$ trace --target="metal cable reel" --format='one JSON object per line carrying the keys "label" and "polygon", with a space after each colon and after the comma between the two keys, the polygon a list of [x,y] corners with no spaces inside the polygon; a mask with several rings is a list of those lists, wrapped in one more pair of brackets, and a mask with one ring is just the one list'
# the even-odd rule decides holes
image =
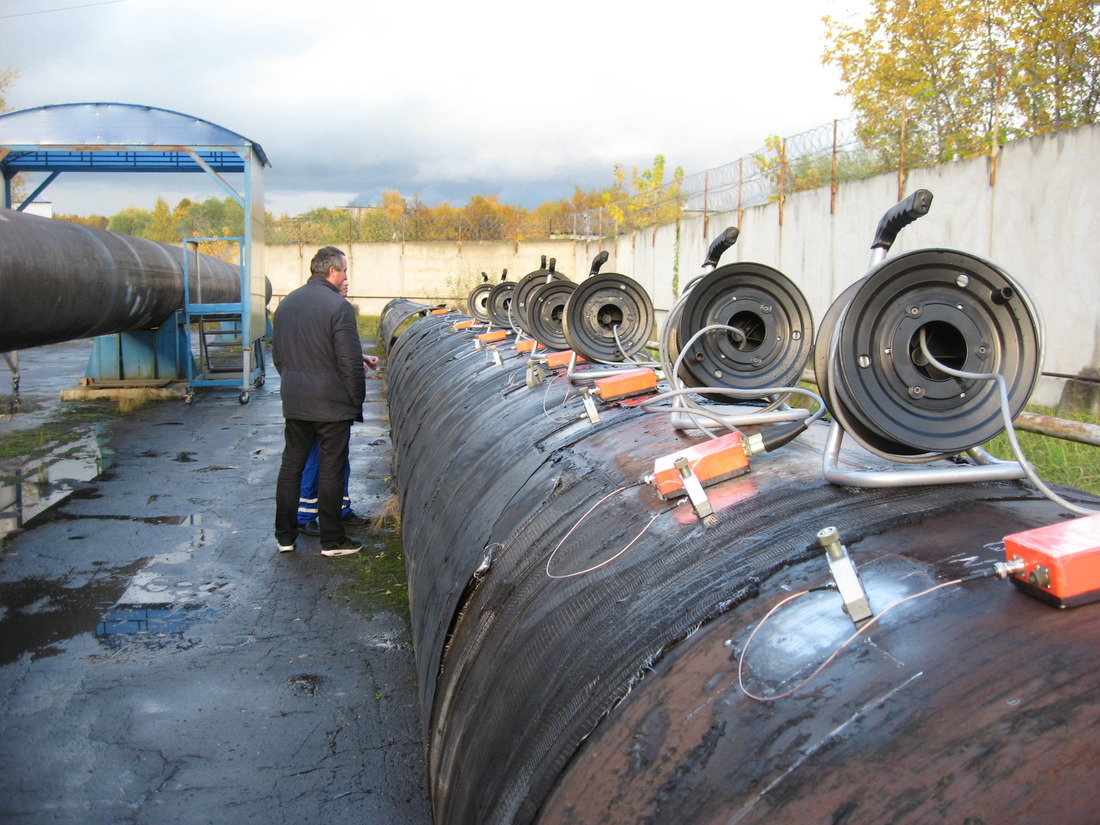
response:
{"label": "metal cable reel", "polygon": [[[503,280],[491,288],[486,303],[486,309],[491,323],[500,327],[511,328],[514,320],[511,309],[513,294],[516,282]],[[507,271],[506,269],[503,276],[506,277]]]}
{"label": "metal cable reel", "polygon": [[483,283],[477,285],[468,294],[466,303],[468,316],[481,323],[489,322],[489,316],[487,308],[489,295],[493,287],[488,281],[488,273],[482,272]]}
{"label": "metal cable reel", "polygon": [[1044,337],[1041,320],[1030,294],[999,267],[974,255],[951,249],[925,249],[904,253],[884,261],[839,296],[823,320],[814,354],[817,379],[829,408],[846,432],[872,453],[908,463],[929,461],[979,446],[1003,430],[1000,395],[996,382],[951,376],[934,366],[926,357],[920,341],[935,360],[946,367],[969,373],[999,373],[1004,377],[1012,418],[1022,409],[1039,378]]}
{"label": "metal cable reel", "polygon": [[733,328],[709,330],[686,347],[678,377],[687,386],[750,390],[796,385],[811,354],[813,345],[813,321],[808,304],[798,287],[779,271],[763,264],[740,262],[717,268],[695,283],[686,297],[676,325],[673,347],[676,353],[701,330],[716,325]]}
{"label": "metal cable reel", "polygon": [[546,256],[542,256],[542,263],[541,268],[525,275],[516,285],[512,298],[512,307],[513,321],[526,333],[533,333],[529,320],[532,293],[539,287],[557,280],[568,280],[564,274],[556,271],[556,260],[551,258],[548,265]]}
{"label": "metal cable reel", "polygon": [[564,350],[569,348],[563,329],[563,320],[566,306],[578,284],[568,280],[553,280],[548,283],[540,284],[530,292],[528,300],[529,304],[527,312],[528,331],[540,344],[553,349]]}
{"label": "metal cable reel", "polygon": [[[563,332],[569,348],[589,360],[607,363],[625,361],[641,350],[652,337],[655,326],[655,315],[651,299],[642,287],[633,279],[617,273],[594,274],[578,285],[566,304],[562,321]],[[594,260],[593,273],[599,267]]]}

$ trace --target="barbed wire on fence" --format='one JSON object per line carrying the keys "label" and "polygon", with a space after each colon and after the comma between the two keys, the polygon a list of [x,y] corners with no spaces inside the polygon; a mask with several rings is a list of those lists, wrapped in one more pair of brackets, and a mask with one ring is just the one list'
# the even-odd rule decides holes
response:
{"label": "barbed wire on fence", "polygon": [[[629,196],[615,204],[566,217],[576,235],[583,237],[605,237],[657,225],[670,215],[728,213],[782,200],[794,192],[831,185],[834,197],[838,184],[890,172],[898,174],[900,199],[906,173],[911,169],[985,155],[991,158],[990,184],[995,184],[996,161],[1001,145],[1014,140],[1096,122],[1100,113],[1100,66],[1094,65],[1089,48],[1076,51],[1077,65],[1068,66],[1068,76],[1077,78],[1078,98],[1067,98],[1055,79],[1043,78],[1032,84],[1016,84],[1010,89],[1003,88],[997,71],[997,82],[975,91],[970,109],[973,115],[967,129],[919,120],[908,113],[908,101],[900,100],[889,110],[893,119],[875,127],[851,115],[788,137],[769,136],[763,147],[730,163],[668,182],[656,192],[645,193],[646,209],[628,209]],[[632,214],[634,222],[620,224],[608,216],[613,211]],[[1066,41],[1071,46],[1089,35],[1087,31]]]}

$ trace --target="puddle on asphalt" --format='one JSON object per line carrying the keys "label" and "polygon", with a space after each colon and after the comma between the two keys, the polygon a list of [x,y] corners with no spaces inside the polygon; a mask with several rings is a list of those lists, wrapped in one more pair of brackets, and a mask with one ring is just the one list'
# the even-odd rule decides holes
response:
{"label": "puddle on asphalt", "polygon": [[105,445],[110,434],[104,424],[96,424],[88,433],[78,439],[59,446],[43,457],[0,477],[0,538],[22,527],[33,518],[72,494],[76,485],[96,479],[112,464],[113,452]]}
{"label": "puddle on asphalt", "polygon": [[217,617],[220,611],[208,598],[216,593],[227,593],[232,589],[228,580],[219,578],[198,583],[172,576],[170,566],[188,560],[191,554],[182,551],[143,558],[117,569],[96,571],[95,577],[75,586],[68,580],[29,579],[0,584],[0,667],[30,652],[32,661],[65,652],[63,642],[89,632],[108,649],[184,650],[199,644],[201,640],[190,636],[194,623]]}
{"label": "puddle on asphalt", "polygon": [[108,647],[114,650],[138,644],[146,648],[183,650],[195,646],[200,640],[187,637],[187,632],[197,620],[213,618],[218,612],[210,606],[202,603],[177,604],[173,603],[119,603],[103,616],[95,631],[96,638]]}
{"label": "puddle on asphalt", "polygon": [[64,652],[59,644],[80,634],[94,631],[106,611],[116,603],[129,584],[133,575],[146,565],[148,559],[141,559],[121,568],[100,572],[83,584],[72,586],[65,580],[28,579],[0,584],[0,666],[16,661],[25,653],[31,653],[34,660]]}

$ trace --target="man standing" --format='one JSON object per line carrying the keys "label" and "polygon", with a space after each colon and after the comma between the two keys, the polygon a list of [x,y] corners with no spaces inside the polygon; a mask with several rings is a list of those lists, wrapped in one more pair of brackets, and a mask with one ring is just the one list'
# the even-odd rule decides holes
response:
{"label": "man standing", "polygon": [[319,466],[318,501],[321,553],[326,556],[343,556],[360,552],[361,546],[347,538],[340,518],[345,466],[348,460],[351,423],[363,420],[362,407],[365,397],[364,361],[353,306],[340,295],[348,277],[346,255],[330,245],[319,250],[311,261],[309,281],[285,297],[275,312],[272,360],[280,375],[285,432],[285,444],[276,489],[275,533],[280,553],[293,551],[298,533],[297,511],[302,471],[313,440],[317,440]]}

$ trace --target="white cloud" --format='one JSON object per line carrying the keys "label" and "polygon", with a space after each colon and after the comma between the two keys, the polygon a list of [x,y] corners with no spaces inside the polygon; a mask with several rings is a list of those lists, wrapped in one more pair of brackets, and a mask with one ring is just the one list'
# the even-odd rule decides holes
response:
{"label": "white cloud", "polygon": [[[4,19],[0,61],[23,72],[7,99],[16,109],[66,102],[113,101],[158,106],[206,119],[261,143],[273,163],[264,185],[270,202],[342,205],[354,193],[396,188],[403,192],[456,191],[461,184],[546,192],[547,181],[558,180],[561,198],[602,168],[604,177],[585,186],[607,185],[615,163],[646,168],[658,152],[690,174],[727,163],[760,146],[769,134],[792,135],[848,113],[846,103],[834,97],[836,73],[821,68],[823,0],[778,0],[765,4],[733,4],[707,0],[649,10],[601,0],[574,8],[521,9],[503,0],[413,4],[328,0],[292,5],[247,0],[129,1]],[[75,201],[66,211],[107,211],[108,207],[84,200],[93,189],[61,189],[61,179],[50,188]],[[13,13],[42,7],[32,0],[11,0]],[[129,179],[116,185],[144,191]]]}

